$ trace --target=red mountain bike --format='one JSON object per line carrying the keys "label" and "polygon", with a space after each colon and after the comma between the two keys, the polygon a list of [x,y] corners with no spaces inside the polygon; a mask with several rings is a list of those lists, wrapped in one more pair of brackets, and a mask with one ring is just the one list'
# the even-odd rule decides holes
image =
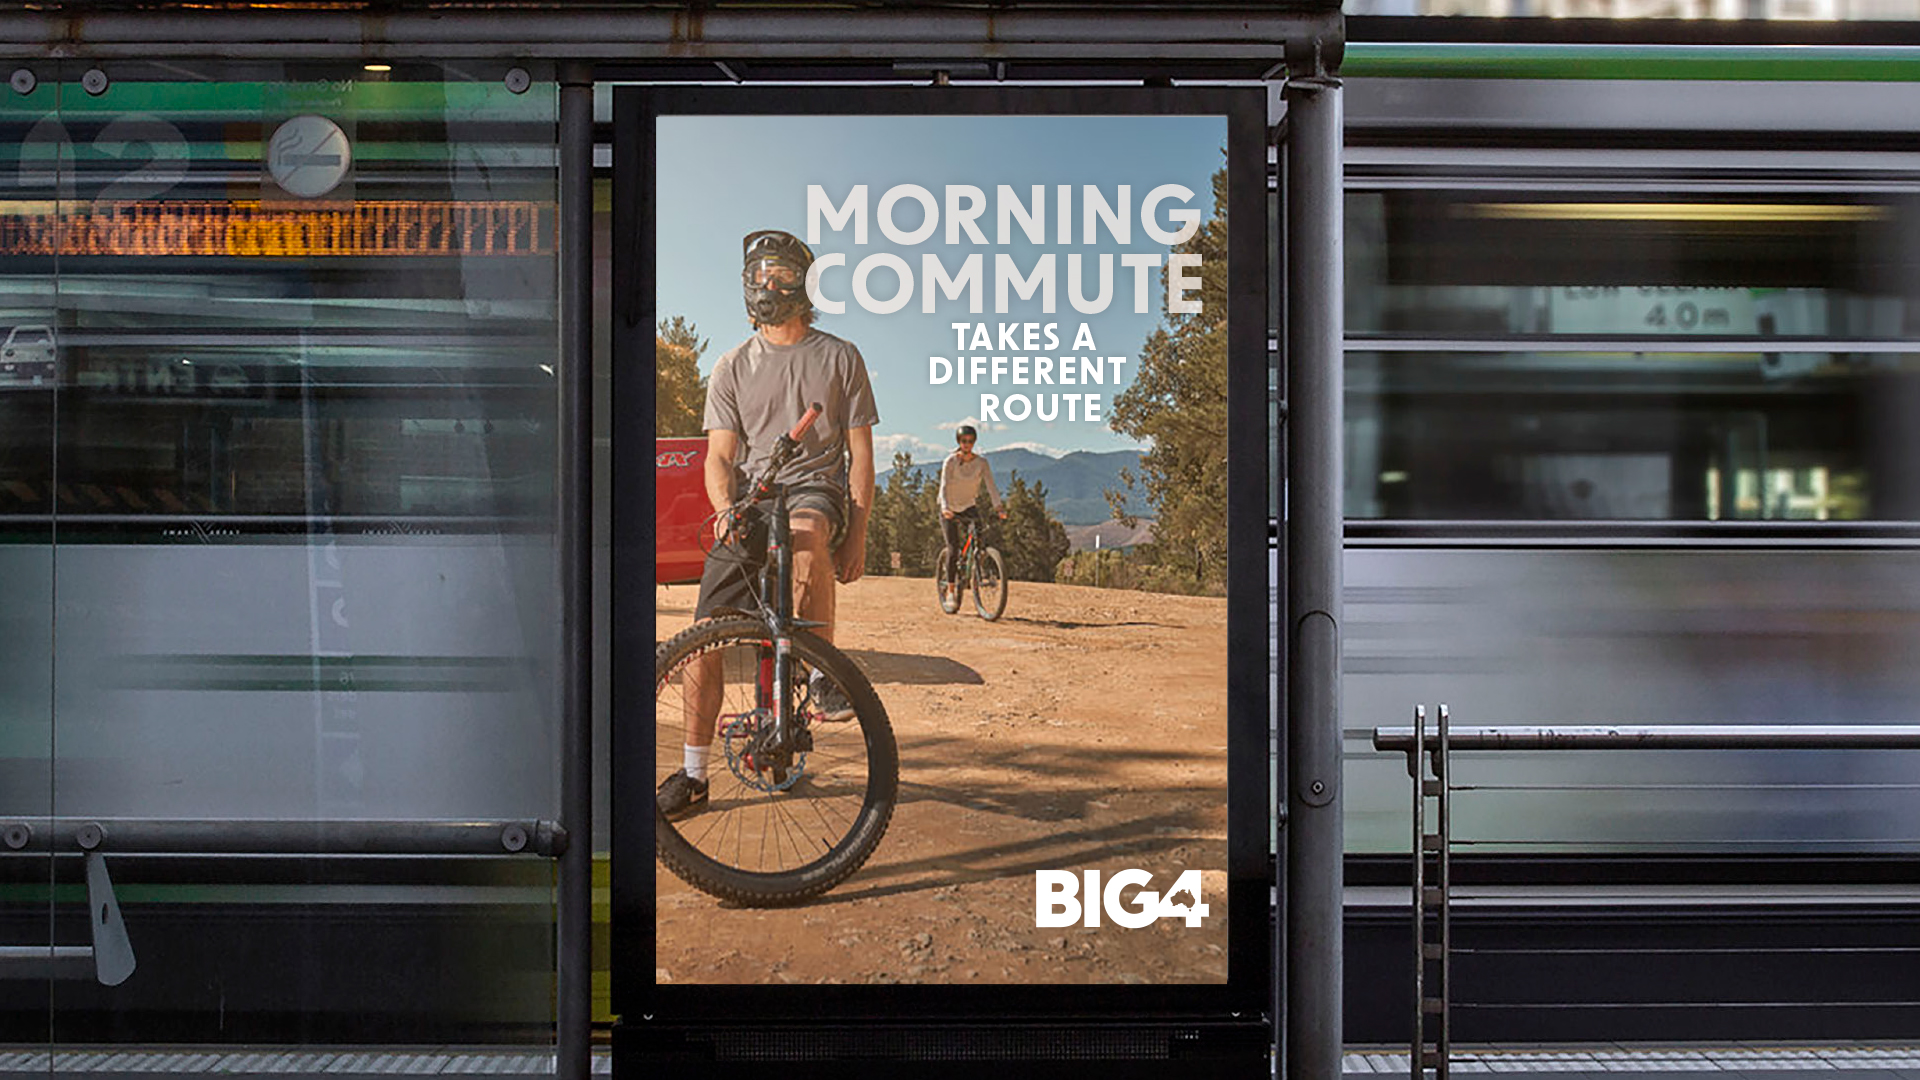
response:
{"label": "red mountain bike", "polygon": [[688,884],[717,897],[750,906],[779,906],[801,902],[833,888],[863,865],[885,834],[897,797],[898,755],[887,713],[864,673],[843,653],[805,628],[813,624],[793,616],[793,566],[787,490],[774,478],[798,451],[799,441],[821,410],[815,404],[790,433],[780,438],[761,477],[727,511],[733,537],[757,537],[764,529],[767,558],[754,589],[755,612],[725,614],[696,623],[657,647],[656,659],[656,781],[680,766],[687,733],[711,723],[709,797],[705,809],[672,822],[656,807],[656,847],[660,861]]}
{"label": "red mountain bike", "polygon": [[957,555],[957,574],[949,564],[949,551],[943,548],[937,562],[936,577],[940,607],[947,614],[956,614],[960,607],[962,594],[968,584],[972,586],[976,610],[983,619],[994,621],[1003,613],[1007,602],[1007,581],[1003,558],[998,549],[983,544],[977,515],[969,515],[967,535]]}

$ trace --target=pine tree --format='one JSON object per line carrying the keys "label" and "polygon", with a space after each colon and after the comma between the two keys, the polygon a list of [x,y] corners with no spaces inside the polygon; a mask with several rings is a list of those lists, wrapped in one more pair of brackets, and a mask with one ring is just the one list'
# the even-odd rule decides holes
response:
{"label": "pine tree", "polygon": [[[1111,427],[1132,438],[1152,442],[1137,471],[1123,476],[1129,491],[1141,487],[1155,515],[1154,539],[1137,557],[1161,571],[1152,577],[1169,588],[1210,592],[1224,588],[1227,558],[1227,255],[1226,178],[1224,169],[1213,176],[1214,212],[1189,240],[1173,248],[1174,253],[1199,253],[1202,310],[1195,314],[1169,314],[1143,345],[1134,382],[1113,401]],[[1132,523],[1119,507],[1121,492],[1107,493],[1118,519]]]}
{"label": "pine tree", "polygon": [[682,315],[659,321],[656,336],[656,434],[660,436],[698,436],[703,434],[706,381],[700,376],[698,362],[709,344]]}
{"label": "pine tree", "polygon": [[931,577],[943,539],[938,525],[937,488],[934,482],[916,469],[909,453],[902,451],[894,455],[891,471],[884,482],[876,488],[873,506],[869,514],[868,571],[877,574],[895,573],[891,561],[891,552],[900,551],[902,559],[899,574]]}
{"label": "pine tree", "polygon": [[[998,545],[1006,562],[1006,572],[1010,579],[1044,582],[1054,582],[1056,568],[1069,551],[1070,544],[1064,527],[1047,508],[1045,485],[1037,482],[1030,484],[1014,470],[1011,477],[1005,503],[1007,518],[1002,524]],[[982,514],[991,514],[990,507]]]}

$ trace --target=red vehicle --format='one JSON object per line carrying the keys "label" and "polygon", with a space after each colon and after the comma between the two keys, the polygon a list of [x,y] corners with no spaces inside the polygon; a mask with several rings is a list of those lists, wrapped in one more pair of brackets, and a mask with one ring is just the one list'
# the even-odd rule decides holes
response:
{"label": "red vehicle", "polygon": [[661,584],[698,583],[703,569],[705,552],[701,534],[712,511],[704,489],[704,458],[708,441],[703,437],[665,437],[656,439],[656,581]]}

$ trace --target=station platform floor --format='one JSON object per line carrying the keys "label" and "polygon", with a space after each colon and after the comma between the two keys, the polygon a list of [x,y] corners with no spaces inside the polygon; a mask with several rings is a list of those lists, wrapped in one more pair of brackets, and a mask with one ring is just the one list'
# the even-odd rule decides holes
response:
{"label": "station platform floor", "polygon": [[[522,1047],[96,1047],[0,1047],[0,1080],[84,1075],[92,1080],[178,1080],[191,1075],[211,1078],[266,1077],[276,1080],[395,1080],[402,1077],[532,1077],[554,1073],[554,1053]],[[1606,1076],[1635,1080],[1699,1080],[1703,1072],[1758,1080],[1788,1080],[1817,1074],[1826,1080],[1920,1080],[1920,1044],[1735,1044],[1599,1044],[1559,1047],[1455,1046],[1450,1072],[1461,1074],[1500,1074],[1513,1080],[1531,1076],[1567,1080]],[[1343,1056],[1345,1076],[1409,1076],[1407,1048],[1355,1046]],[[613,1061],[609,1048],[593,1049],[593,1075],[611,1076]]]}

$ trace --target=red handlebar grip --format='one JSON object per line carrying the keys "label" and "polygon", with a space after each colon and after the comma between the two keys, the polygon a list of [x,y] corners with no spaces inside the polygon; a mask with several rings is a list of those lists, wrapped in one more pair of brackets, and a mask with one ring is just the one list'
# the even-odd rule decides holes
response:
{"label": "red handlebar grip", "polygon": [[790,432],[788,437],[796,442],[800,441],[806,432],[818,418],[824,409],[820,403],[813,403]]}

